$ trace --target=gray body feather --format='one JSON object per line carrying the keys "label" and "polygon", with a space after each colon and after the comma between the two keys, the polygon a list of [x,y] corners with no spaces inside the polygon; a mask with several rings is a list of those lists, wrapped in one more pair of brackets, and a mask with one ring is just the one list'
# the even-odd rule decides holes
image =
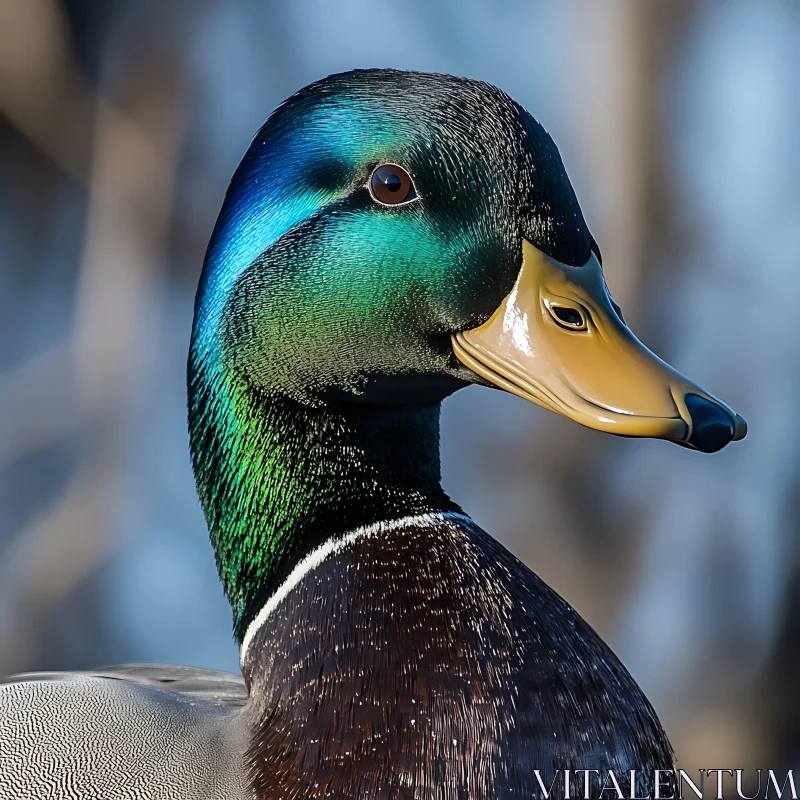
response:
{"label": "gray body feather", "polygon": [[249,797],[242,759],[247,746],[249,724],[246,688],[242,679],[232,674],[182,667],[155,665],[133,665],[80,673],[43,673],[15,676],[0,682],[0,800],[211,800],[243,800]]}

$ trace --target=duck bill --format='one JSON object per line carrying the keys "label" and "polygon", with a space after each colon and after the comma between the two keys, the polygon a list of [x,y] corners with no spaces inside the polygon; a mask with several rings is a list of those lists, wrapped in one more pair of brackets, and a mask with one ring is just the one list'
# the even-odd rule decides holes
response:
{"label": "duck bill", "polygon": [[522,241],[522,266],[513,289],[484,325],[452,335],[452,345],[457,358],[485,381],[589,427],[622,436],[662,438],[705,452],[715,452],[730,442],[746,436],[746,422],[727,405],[665,363],[642,344],[628,328],[608,292],[600,265],[594,253],[583,266],[568,266],[546,256],[527,240]]}

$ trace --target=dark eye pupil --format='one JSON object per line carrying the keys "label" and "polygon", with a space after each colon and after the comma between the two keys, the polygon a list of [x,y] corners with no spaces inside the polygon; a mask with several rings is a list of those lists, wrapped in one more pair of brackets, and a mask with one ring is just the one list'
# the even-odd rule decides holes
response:
{"label": "dark eye pupil", "polygon": [[583,322],[581,314],[577,310],[570,308],[557,306],[553,306],[553,311],[558,318],[560,320],[566,324],[574,326],[580,326]]}
{"label": "dark eye pupil", "polygon": [[398,175],[393,173],[385,179],[385,185],[388,190],[393,193],[399,191],[402,185],[402,181]]}

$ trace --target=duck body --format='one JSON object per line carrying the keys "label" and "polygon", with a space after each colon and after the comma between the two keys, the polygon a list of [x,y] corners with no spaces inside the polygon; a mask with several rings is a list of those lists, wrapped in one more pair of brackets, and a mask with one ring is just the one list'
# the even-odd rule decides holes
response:
{"label": "duck body", "polygon": [[[422,514],[357,529],[310,554],[261,615],[245,641],[242,664],[251,692],[237,675],[170,666],[119,667],[92,672],[21,676],[0,687],[0,740],[15,743],[0,759],[0,798],[117,799],[356,797],[454,797],[501,798],[540,796],[536,770],[547,787],[563,769],[611,770],[625,778],[633,768],[645,778],[672,765],[671,747],[650,704],[617,658],[583,619],[536,575],[463,514],[451,513]],[[583,797],[583,778],[575,775],[574,797]]]}
{"label": "duck body", "polygon": [[[242,679],[184,668],[129,667],[78,675],[22,676],[0,685],[0,798],[240,800],[295,798],[498,798],[541,796],[560,770],[637,771],[639,797],[654,793],[654,770],[672,767],[672,750],[652,707],[610,649],[565,601],[465,515],[440,487],[439,430],[441,402],[469,383],[501,388],[594,428],[632,436],[655,436],[710,452],[745,434],[744,421],[724,404],[656,358],[631,334],[606,288],[600,258],[554,144],[532,116],[492,85],[447,76],[368,69],[329,77],[296,93],[267,120],[235,172],[209,245],[197,297],[188,368],[189,428],[194,473],[241,652]],[[556,789],[560,797],[600,796],[601,786],[578,782]]]}
{"label": "duck body", "polygon": [[43,673],[14,676],[0,684],[0,741],[4,742],[0,762],[0,797],[6,800],[177,800],[187,798],[214,798],[238,800],[252,797],[240,757],[248,745],[247,687],[238,675],[169,665],[130,665],[80,673]]}
{"label": "duck body", "polygon": [[[671,747],[649,702],[613,653],[573,609],[514,556],[462,514],[426,514],[367,527],[350,535],[298,578],[290,593],[273,606],[248,641],[242,666],[257,690],[260,724],[247,752],[259,797],[450,797],[504,798],[541,796],[536,769],[548,787],[558,774],[563,797],[563,769],[613,770],[627,780],[631,768],[649,774],[672,766]],[[574,796],[583,795],[582,779],[575,778]]]}

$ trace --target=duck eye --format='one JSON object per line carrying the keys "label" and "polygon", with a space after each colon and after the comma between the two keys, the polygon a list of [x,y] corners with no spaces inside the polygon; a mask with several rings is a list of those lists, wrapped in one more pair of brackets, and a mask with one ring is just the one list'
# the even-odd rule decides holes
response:
{"label": "duck eye", "polygon": [[416,196],[412,180],[406,170],[396,164],[385,164],[375,169],[370,180],[370,186],[373,197],[383,205],[396,205],[413,200]]}
{"label": "duck eye", "polygon": [[586,322],[583,315],[578,309],[550,304],[549,308],[556,321],[564,327],[576,330],[582,330],[586,328]]}

